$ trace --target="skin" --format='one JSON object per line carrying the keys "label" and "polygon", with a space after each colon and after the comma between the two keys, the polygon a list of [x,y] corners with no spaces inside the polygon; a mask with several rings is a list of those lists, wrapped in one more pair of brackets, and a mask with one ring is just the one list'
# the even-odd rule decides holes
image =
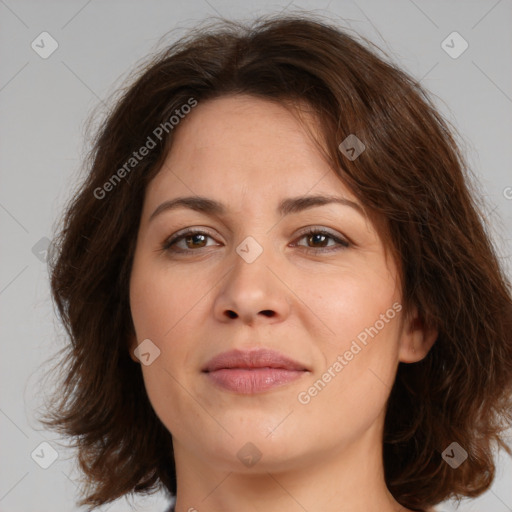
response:
{"label": "skin", "polygon": [[[393,498],[384,483],[381,439],[386,405],[399,361],[410,363],[423,359],[438,335],[424,330],[415,310],[397,312],[360,351],[307,403],[301,403],[297,396],[311,387],[347,351],[357,336],[402,300],[397,267],[382,243],[383,235],[363,213],[347,205],[327,204],[282,217],[275,209],[282,199],[308,195],[332,195],[359,202],[324,160],[304,126],[291,111],[276,103],[240,94],[200,103],[177,127],[173,146],[163,167],[146,189],[130,284],[130,301],[136,336],[131,343],[132,359],[139,361],[132,351],[147,338],[161,351],[159,357],[142,369],[148,396],[157,415],[172,434],[177,475],[177,512],[194,511],[351,511],[407,512]],[[211,357],[233,348],[247,349],[256,347],[272,348],[304,364],[309,370],[297,380],[260,394],[243,395],[217,388],[201,370]],[[150,216],[162,202],[182,196],[198,195],[224,202],[227,214],[219,216],[183,208],[164,211],[150,220]],[[194,226],[208,235],[178,241],[179,253],[162,250],[162,246],[173,233]],[[235,249],[250,235],[264,251],[250,264]],[[236,453],[250,441],[261,454],[261,459],[250,467],[242,463]],[[347,248],[331,238],[303,235],[301,230],[310,225],[351,242]],[[315,118],[308,118],[312,133],[318,133]]]}

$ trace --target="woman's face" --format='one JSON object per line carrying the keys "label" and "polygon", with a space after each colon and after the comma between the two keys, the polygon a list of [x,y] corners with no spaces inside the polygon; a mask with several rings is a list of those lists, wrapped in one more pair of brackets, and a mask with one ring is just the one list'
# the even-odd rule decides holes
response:
{"label": "woman's face", "polygon": [[[290,468],[334,455],[368,438],[379,445],[386,403],[400,360],[411,361],[414,335],[404,322],[396,264],[386,252],[379,234],[363,213],[361,205],[326,163],[298,120],[285,107],[249,96],[231,96],[199,104],[176,128],[174,144],[162,170],[147,187],[130,284],[130,302],[136,334],[131,351],[145,340],[139,351],[146,389],[155,412],[172,434],[176,460],[193,459],[226,471],[260,471]],[[242,352],[241,359],[220,360],[217,371],[209,362],[217,355],[234,350],[253,352],[260,348],[276,352],[298,363],[295,368],[272,356],[252,359]],[[161,207],[184,196],[192,199],[174,207]],[[320,195],[337,200],[322,203]],[[184,235],[171,243],[173,234]],[[201,233],[186,235],[192,229]]]}

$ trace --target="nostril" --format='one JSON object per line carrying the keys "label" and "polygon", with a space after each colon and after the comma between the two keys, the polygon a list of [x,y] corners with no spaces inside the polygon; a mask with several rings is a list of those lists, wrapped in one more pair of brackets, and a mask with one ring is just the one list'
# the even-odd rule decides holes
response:
{"label": "nostril", "polygon": [[236,318],[238,315],[234,312],[230,310],[229,311],[228,309],[227,314],[230,318]]}
{"label": "nostril", "polygon": [[261,311],[261,313],[268,317],[271,317],[275,315],[275,312],[271,310],[265,310]]}

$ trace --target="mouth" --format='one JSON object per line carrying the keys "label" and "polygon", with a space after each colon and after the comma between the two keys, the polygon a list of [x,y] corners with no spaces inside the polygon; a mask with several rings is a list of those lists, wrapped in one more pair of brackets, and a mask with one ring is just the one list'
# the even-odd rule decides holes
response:
{"label": "mouth", "polygon": [[253,351],[246,351],[234,350],[220,354],[209,361],[202,370],[209,380],[220,388],[241,394],[252,394],[267,391],[274,388],[279,387],[298,379],[311,371],[300,363],[273,350],[260,349]]}

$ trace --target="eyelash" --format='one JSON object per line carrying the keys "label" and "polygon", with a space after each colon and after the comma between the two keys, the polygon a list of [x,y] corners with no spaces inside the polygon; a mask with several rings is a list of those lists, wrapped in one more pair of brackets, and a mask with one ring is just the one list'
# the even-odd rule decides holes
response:
{"label": "eyelash", "polygon": [[[335,241],[338,245],[337,247],[323,248],[318,248],[302,246],[307,252],[326,253],[346,249],[352,244],[347,240],[338,237],[326,230],[313,227],[301,233],[298,239],[314,235],[323,235]],[[175,234],[163,242],[161,249],[165,252],[182,253],[190,253],[198,250],[190,249],[173,249],[172,246],[182,240],[195,235],[205,235],[210,238],[214,238],[209,233],[203,230],[197,230],[191,229],[184,232]],[[202,249],[207,247],[202,247]]]}

